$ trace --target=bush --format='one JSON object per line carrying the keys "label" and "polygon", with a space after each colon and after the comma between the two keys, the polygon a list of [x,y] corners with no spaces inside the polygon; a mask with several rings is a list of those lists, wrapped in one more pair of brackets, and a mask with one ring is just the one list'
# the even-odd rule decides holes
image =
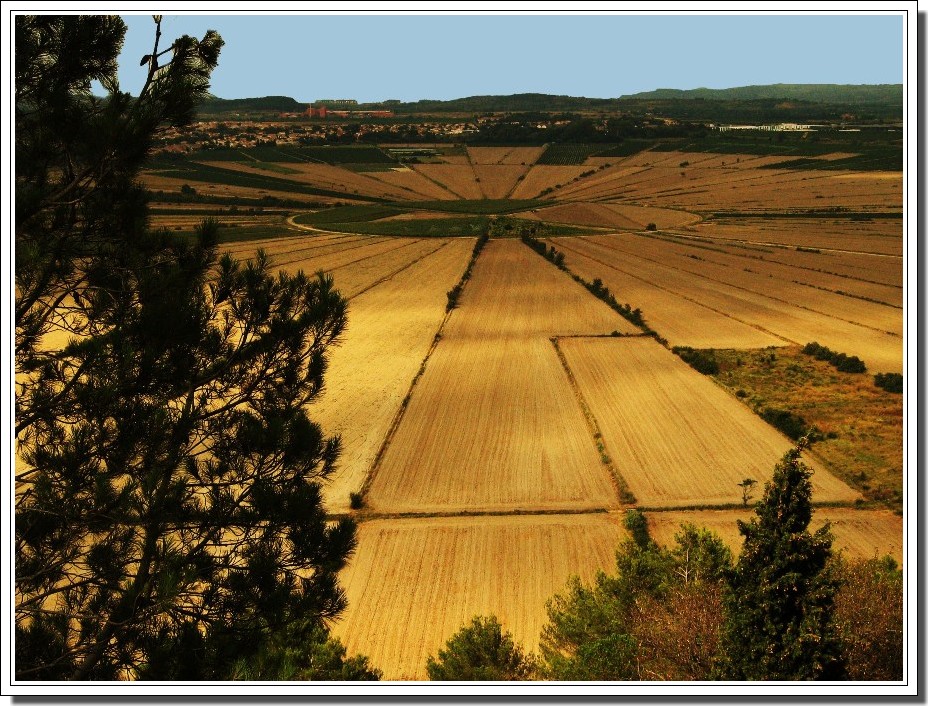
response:
{"label": "bush", "polygon": [[350,508],[355,510],[363,508],[364,502],[363,495],[359,492],[352,492],[349,494]]}
{"label": "bush", "polygon": [[797,415],[790,411],[777,408],[764,408],[760,413],[761,418],[779,430],[791,439],[797,441],[801,438],[809,433],[810,429],[807,423],[801,416]]}
{"label": "bush", "polygon": [[672,351],[693,368],[699,372],[706,375],[713,375],[719,373],[719,365],[712,350],[701,350],[680,346],[674,346]]}
{"label": "bush", "polygon": [[892,393],[903,393],[903,375],[898,373],[879,373],[874,376],[874,384],[878,387]]}
{"label": "bush", "polygon": [[438,658],[429,656],[426,668],[430,681],[507,681],[532,679],[535,672],[535,660],[531,654],[526,654],[513,640],[509,632],[503,633],[502,628],[496,617],[491,615],[487,617],[477,616],[448,640],[444,649],[439,649]]}
{"label": "bush", "polygon": [[653,222],[649,222],[646,226],[645,230],[648,231],[656,231],[657,227],[655,223]]}
{"label": "bush", "polygon": [[843,353],[837,353],[815,342],[812,342],[805,345],[802,350],[803,353],[814,357],[819,360],[826,361],[830,363],[841,372],[854,373],[863,373],[867,371],[866,366],[863,361],[856,356],[849,356]]}

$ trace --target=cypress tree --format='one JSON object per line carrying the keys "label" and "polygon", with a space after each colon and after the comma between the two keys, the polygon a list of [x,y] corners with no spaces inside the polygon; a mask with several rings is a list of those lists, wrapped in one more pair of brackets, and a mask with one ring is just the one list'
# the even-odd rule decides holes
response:
{"label": "cypress tree", "polygon": [[810,470],[800,459],[802,441],[779,462],[751,521],[738,523],[745,542],[738,562],[730,575],[726,606],[724,677],[736,680],[832,680],[845,678],[845,671],[838,632],[833,618],[835,597],[840,584],[830,565],[832,538],[827,524],[812,534],[807,530],[812,516]]}

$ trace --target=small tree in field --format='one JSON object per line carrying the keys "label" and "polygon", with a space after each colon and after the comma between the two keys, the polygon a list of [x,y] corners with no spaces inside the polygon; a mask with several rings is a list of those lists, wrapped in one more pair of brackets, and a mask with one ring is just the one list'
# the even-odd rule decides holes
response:
{"label": "small tree in field", "polygon": [[755,479],[749,478],[745,478],[742,482],[737,484],[741,489],[743,505],[746,506],[751,499],[753,494],[753,489],[757,482]]}
{"label": "small tree in field", "polygon": [[835,599],[839,583],[830,564],[832,539],[827,525],[810,534],[807,529],[812,516],[810,470],[799,458],[804,445],[803,440],[776,465],[773,477],[756,509],[757,517],[748,522],[738,521],[739,528],[745,539],[738,563],[731,573],[726,601],[725,647],[725,676],[737,680],[783,680],[840,679],[845,676],[840,640],[833,616]]}
{"label": "small tree in field", "polygon": [[491,615],[487,617],[477,616],[448,640],[445,647],[439,650],[437,658],[429,656],[426,668],[430,681],[508,681],[532,679],[535,671],[534,657],[525,654],[513,640],[509,632],[504,632],[496,617]]}

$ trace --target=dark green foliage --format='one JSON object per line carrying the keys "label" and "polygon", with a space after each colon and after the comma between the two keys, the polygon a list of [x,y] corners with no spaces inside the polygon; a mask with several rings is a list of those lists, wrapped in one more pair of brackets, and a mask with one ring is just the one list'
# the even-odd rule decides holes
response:
{"label": "dark green foliage", "polygon": [[803,446],[801,442],[779,461],[751,522],[737,522],[745,541],[738,562],[730,576],[726,605],[724,677],[736,680],[786,680],[841,679],[846,676],[839,633],[834,618],[834,606],[839,580],[830,564],[832,540],[828,524],[810,535],[808,526],[812,516],[810,471],[800,458]]}
{"label": "dark green foliage", "polygon": [[459,283],[446,293],[447,298],[446,311],[449,312],[453,309],[456,308],[459,297],[463,288],[463,284]]}
{"label": "dark green foliage", "polygon": [[856,356],[848,356],[843,353],[837,353],[815,342],[812,342],[805,345],[802,350],[803,354],[811,355],[817,359],[829,362],[840,372],[853,373],[862,373],[866,372],[866,365]]}
{"label": "dark green foliage", "polygon": [[899,373],[877,373],[874,377],[874,384],[878,387],[892,393],[902,394],[904,391],[904,382],[903,375]]}
{"label": "dark green foliage", "polygon": [[300,214],[293,219],[295,223],[317,226],[323,226],[334,223],[355,223],[372,221],[403,213],[402,209],[385,206],[373,205],[354,205],[331,208],[309,213]]}
{"label": "dark green foliage", "polygon": [[624,520],[624,527],[628,531],[631,538],[637,547],[645,549],[652,543],[647,524],[647,519],[643,513],[635,509],[627,510]]}
{"label": "dark green foliage", "polygon": [[433,681],[512,681],[533,679],[535,674],[535,661],[533,656],[525,653],[513,640],[509,632],[503,632],[502,627],[494,615],[486,617],[477,616],[448,640],[444,648],[439,650],[438,657],[430,656],[426,666],[429,679]]}
{"label": "dark green foliage", "polygon": [[371,666],[366,656],[347,657],[345,648],[339,640],[329,637],[328,631],[311,623],[304,625],[297,623],[276,634],[253,655],[236,662],[228,678],[237,680],[258,681],[378,681],[383,673]]}
{"label": "dark green foliage", "polygon": [[704,350],[681,346],[676,346],[672,348],[672,352],[677,355],[686,363],[699,372],[706,375],[714,375],[719,373],[719,365],[712,349]]}
{"label": "dark green foliage", "polygon": [[805,420],[800,416],[788,410],[769,407],[765,407],[759,413],[762,419],[772,425],[791,439],[796,441],[810,434],[815,439],[820,438],[820,434],[816,430],[811,428]]}
{"label": "dark green foliage", "polygon": [[634,510],[627,513],[624,522],[631,536],[616,553],[616,574],[611,576],[600,572],[589,587],[575,577],[569,581],[566,592],[552,598],[548,604],[548,619],[541,636],[542,672],[549,679],[574,680],[707,679],[714,667],[721,622],[721,578],[731,566],[731,553],[716,535],[689,525],[682,526],[671,550],[660,549],[650,538],[644,514]]}
{"label": "dark green foliage", "polygon": [[[346,605],[336,577],[356,544],[351,520],[329,521],[321,504],[320,485],[333,470],[340,446],[306,415],[306,405],[322,391],[327,352],[345,328],[346,304],[327,277],[272,272],[264,254],[245,264],[217,254],[217,223],[205,221],[193,237],[148,230],[145,201],[135,179],[158,129],[190,121],[194,103],[204,95],[223,40],[211,31],[200,42],[184,36],[148,66],[148,81],[136,100],[116,91],[115,61],[126,25],[117,17],[16,17],[17,63],[16,298],[17,450],[25,465],[16,472],[16,676],[22,680],[225,679],[236,676],[237,664],[259,665],[264,676],[289,660],[292,649],[305,649],[294,663],[299,674],[362,674],[364,666],[348,660],[327,639],[327,625]],[[97,79],[111,92],[104,102],[89,96],[90,79]],[[66,344],[41,339],[46,333],[65,334]]]}

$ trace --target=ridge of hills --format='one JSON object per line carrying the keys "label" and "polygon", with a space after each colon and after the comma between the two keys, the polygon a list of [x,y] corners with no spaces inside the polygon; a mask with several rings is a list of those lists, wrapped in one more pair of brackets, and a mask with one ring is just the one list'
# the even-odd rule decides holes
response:
{"label": "ridge of hills", "polygon": [[[788,101],[786,108],[813,108],[817,105],[853,109],[867,108],[883,117],[901,116],[903,100],[903,84],[771,84],[720,89],[700,88],[686,90],[665,88],[613,98],[597,98],[531,93],[471,96],[448,100],[389,101],[362,103],[352,107],[358,109],[389,108],[399,115],[415,113],[533,112],[553,112],[601,110],[633,111],[640,110],[691,113],[697,101],[728,109],[736,106],[749,107],[783,108],[782,103]],[[290,96],[274,96],[228,99],[211,96],[199,106],[201,114],[215,114],[235,111],[246,112],[259,111],[302,112],[313,103],[299,102]]]}

